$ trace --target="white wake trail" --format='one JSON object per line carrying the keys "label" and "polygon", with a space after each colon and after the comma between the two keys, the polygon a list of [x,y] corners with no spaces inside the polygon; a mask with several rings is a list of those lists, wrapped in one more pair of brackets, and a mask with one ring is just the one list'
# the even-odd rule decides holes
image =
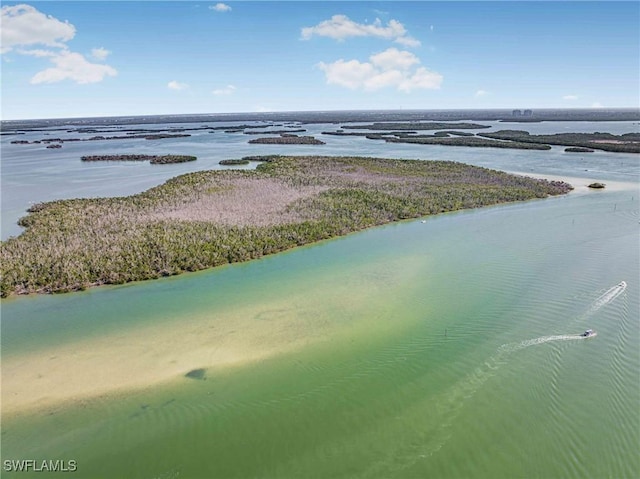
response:
{"label": "white wake trail", "polygon": [[612,287],[605,292],[594,301],[587,312],[583,316],[583,318],[590,316],[596,312],[604,306],[614,300],[625,291],[627,287],[627,283],[625,281],[621,281],[620,283]]}
{"label": "white wake trail", "polygon": [[570,335],[553,335],[536,338],[522,341],[518,343],[511,343],[502,345],[498,350],[498,354],[502,355],[508,353],[512,353],[524,349],[528,347],[546,343],[556,341],[566,341],[584,339],[583,335],[577,334]]}
{"label": "white wake trail", "polygon": [[[487,380],[496,374],[501,365],[506,364],[510,356],[516,352],[530,347],[552,342],[563,341],[586,340],[581,334],[565,334],[563,335],[550,335],[501,345],[493,356],[487,359],[483,365],[478,367],[470,374],[445,394],[443,399],[440,403],[439,409],[447,414],[447,419],[441,423],[429,444],[424,451],[425,457],[435,454],[448,440],[450,436],[450,428],[465,404]],[[627,289],[627,283],[623,281],[607,290],[592,302],[587,312],[571,321],[583,320],[591,316],[603,307],[613,301]]]}

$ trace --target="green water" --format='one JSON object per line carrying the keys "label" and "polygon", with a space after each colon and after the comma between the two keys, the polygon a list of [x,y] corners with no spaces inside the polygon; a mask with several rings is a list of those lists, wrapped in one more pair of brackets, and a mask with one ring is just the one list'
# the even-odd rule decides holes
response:
{"label": "green water", "polygon": [[[2,418],[2,459],[74,459],[79,470],[70,477],[97,478],[293,478],[636,477],[640,471],[640,369],[638,207],[638,189],[631,183],[612,192],[579,191],[566,197],[451,214],[374,229],[250,263],[153,282],[94,290],[80,294],[12,300],[2,303],[3,359],[14,362],[53,347],[68,352],[105,338],[170,331],[176,348],[191,340],[199,325],[222,328],[237,323],[231,339],[270,352],[259,360],[228,367],[185,361],[183,370],[205,368],[204,381],[182,376],[117,396],[106,396],[45,411]],[[589,327],[598,331],[595,338],[579,339],[575,336]],[[40,473],[4,473],[3,477],[42,477]],[[94,378],[103,374],[100,367],[91,372]],[[625,280],[625,291],[613,289]]]}

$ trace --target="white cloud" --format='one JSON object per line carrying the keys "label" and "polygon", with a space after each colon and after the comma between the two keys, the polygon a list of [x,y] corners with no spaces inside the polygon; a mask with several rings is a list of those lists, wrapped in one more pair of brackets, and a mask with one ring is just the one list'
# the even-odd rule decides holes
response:
{"label": "white cloud", "polygon": [[578,99],[579,97],[576,95],[566,95],[562,97],[563,100],[572,101],[574,101]]}
{"label": "white cloud", "polygon": [[480,89],[476,91],[475,96],[475,97],[480,98],[488,95],[489,93],[488,91],[481,89]]}
{"label": "white cloud", "polygon": [[232,10],[232,9],[229,5],[222,3],[217,3],[216,5],[210,6],[209,5],[209,9],[219,12],[227,12]]}
{"label": "white cloud", "polygon": [[[30,5],[22,4],[2,7],[1,14],[2,27],[1,31],[2,53],[13,51],[17,54],[49,59],[54,66],[36,73],[30,80],[30,84],[52,83],[70,79],[80,84],[93,83],[101,81],[107,76],[117,76],[117,71],[108,65],[91,63],[81,54],[69,51],[65,42],[74,38],[76,31],[75,27],[67,21],[63,22],[49,15],[46,15]],[[103,48],[92,49],[91,55],[98,60],[103,60],[111,53]],[[26,48],[34,45],[43,45],[50,48]]]}
{"label": "white cloud", "polygon": [[175,80],[168,82],[167,87],[170,89],[178,91],[188,88],[188,84],[184,83],[181,83]]}
{"label": "white cloud", "polygon": [[397,20],[390,20],[385,27],[379,19],[370,24],[366,23],[362,24],[354,22],[345,15],[333,15],[330,20],[326,20],[313,27],[304,27],[301,31],[301,39],[308,40],[314,36],[322,36],[340,40],[351,37],[374,37],[392,40],[406,46],[419,46],[421,42],[408,36],[405,27]]}
{"label": "white cloud", "polygon": [[362,63],[356,60],[345,61],[341,59],[333,63],[327,64],[323,62],[317,64],[319,68],[324,71],[327,83],[340,85],[352,89],[360,88],[365,86],[367,79],[376,75],[376,71],[371,63]]}
{"label": "white cloud", "polygon": [[236,88],[235,86],[231,85],[227,85],[226,87],[219,89],[213,90],[212,94],[217,95],[230,95],[235,92]]}
{"label": "white cloud", "polygon": [[408,93],[415,89],[439,89],[441,85],[443,78],[439,73],[430,71],[423,67],[420,67],[412,74],[405,76],[402,81],[398,86],[398,89]]}
{"label": "white cloud", "polygon": [[373,91],[387,87],[394,87],[401,91],[410,92],[416,89],[439,89],[444,77],[438,73],[432,72],[423,67],[413,68],[421,62],[416,56],[409,52],[397,50],[393,47],[385,51],[371,56],[368,62],[361,62],[357,60],[346,61],[342,59],[332,63],[319,62],[318,67],[324,71],[327,83],[343,86],[352,89],[361,89],[367,91]]}
{"label": "white cloud", "polygon": [[25,55],[39,57],[52,57],[57,55],[57,53],[53,51],[40,49],[19,49],[15,51],[21,55]]}
{"label": "white cloud", "polygon": [[421,45],[421,42],[411,37],[406,36],[402,36],[395,39],[394,42],[402,45],[408,47],[417,47]]}
{"label": "white cloud", "polygon": [[107,56],[111,54],[112,53],[108,50],[102,47],[98,48],[96,48],[92,49],[91,54],[92,57],[96,59],[101,61],[106,59]]}
{"label": "white cloud", "polygon": [[46,15],[29,5],[21,4],[13,6],[3,6],[1,12],[1,34],[2,54],[10,51],[16,46],[33,45],[40,44],[52,47],[65,47],[64,42],[71,40],[75,36],[76,28],[70,23],[61,21],[51,16]]}
{"label": "white cloud", "polygon": [[394,69],[398,68],[405,70],[416,64],[420,64],[420,60],[412,53],[405,51],[400,51],[395,48],[390,48],[380,53],[375,54],[370,57],[372,64],[385,70]]}
{"label": "white cloud", "polygon": [[39,72],[30,80],[30,84],[51,83],[67,80],[72,80],[79,84],[84,84],[100,82],[107,76],[116,76],[118,71],[107,65],[89,63],[83,55],[65,50],[64,50],[50,57],[51,61],[55,66]]}

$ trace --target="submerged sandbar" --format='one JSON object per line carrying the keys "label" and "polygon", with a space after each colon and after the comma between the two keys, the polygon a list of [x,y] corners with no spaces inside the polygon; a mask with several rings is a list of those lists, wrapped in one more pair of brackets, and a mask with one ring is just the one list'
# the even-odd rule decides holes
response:
{"label": "submerged sandbar", "polygon": [[529,178],[454,162],[318,156],[300,157],[271,156],[255,158],[264,161],[256,170],[205,171],[181,175],[143,193],[127,197],[63,200],[35,205],[21,222],[26,232],[1,244],[2,295],[74,291],[101,284],[115,284],[161,277],[257,258],[298,246],[399,220],[457,210],[563,194],[573,188],[566,183]]}

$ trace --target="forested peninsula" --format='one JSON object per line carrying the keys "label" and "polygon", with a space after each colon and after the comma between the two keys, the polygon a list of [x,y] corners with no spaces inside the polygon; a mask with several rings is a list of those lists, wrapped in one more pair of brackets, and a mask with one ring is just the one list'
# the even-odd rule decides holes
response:
{"label": "forested peninsula", "polygon": [[395,221],[457,210],[563,194],[573,188],[569,184],[518,176],[455,162],[381,159],[354,157],[306,157],[273,156],[249,158],[262,161],[256,170],[212,170],[181,175],[143,193],[126,197],[62,200],[34,205],[20,222],[26,229],[21,235],[0,244],[0,290],[3,297],[15,294],[65,292],[84,289],[91,286],[149,279],[249,260],[302,245]]}

